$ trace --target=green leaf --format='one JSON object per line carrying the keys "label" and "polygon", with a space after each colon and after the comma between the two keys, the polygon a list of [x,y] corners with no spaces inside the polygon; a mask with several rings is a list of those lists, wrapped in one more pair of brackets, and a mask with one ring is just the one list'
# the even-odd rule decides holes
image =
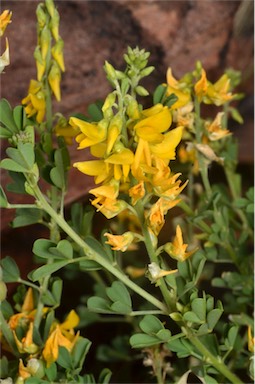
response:
{"label": "green leaf", "polygon": [[83,260],[79,262],[79,266],[80,270],[85,271],[90,271],[99,270],[103,268],[96,262],[92,260]]}
{"label": "green leaf", "polygon": [[103,119],[102,106],[102,102],[98,101],[98,102],[91,104],[88,107],[88,112],[91,117],[91,120],[95,122],[97,122]]}
{"label": "green leaf", "polygon": [[104,368],[101,372],[98,379],[98,383],[102,384],[106,384],[110,383],[110,378],[111,380],[112,373],[108,368]]}
{"label": "green leaf", "polygon": [[163,99],[167,90],[167,87],[163,85],[159,85],[156,89],[153,94],[153,103],[154,105],[162,102]]}
{"label": "green leaf", "polygon": [[16,106],[13,110],[13,117],[15,124],[17,127],[19,131],[23,129],[23,118],[25,113],[24,108],[20,105],[18,106]]}
{"label": "green leaf", "polygon": [[13,135],[13,133],[8,130],[9,129],[2,127],[0,124],[0,138],[3,139],[7,139],[12,137]]}
{"label": "green leaf", "polygon": [[191,306],[192,310],[198,317],[201,321],[205,321],[206,317],[206,302],[205,298],[196,298],[191,302]]}
{"label": "green leaf", "polygon": [[213,330],[215,326],[219,320],[223,312],[224,311],[218,308],[216,308],[212,310],[207,314],[207,322],[210,330]]}
{"label": "green leaf", "polygon": [[35,160],[34,148],[32,143],[23,143],[19,142],[17,148],[13,148],[11,147],[7,148],[6,152],[8,156],[22,167],[26,169],[26,171],[30,171],[33,167]]}
{"label": "green leaf", "polygon": [[183,318],[186,322],[187,321],[194,323],[201,324],[202,322],[200,318],[193,312],[191,311],[186,312],[183,316]]}
{"label": "green leaf", "polygon": [[4,159],[0,162],[0,166],[3,170],[4,169],[15,172],[20,172],[24,173],[27,172],[27,169],[23,167],[16,162],[11,159],[7,158],[5,159]]}
{"label": "green leaf", "polygon": [[127,305],[124,303],[120,301],[116,301],[109,307],[115,312],[117,312],[123,314],[128,314],[132,312],[132,308],[128,305]]}
{"label": "green leaf", "polygon": [[33,246],[33,250],[32,248],[34,254],[42,258],[46,258],[47,259],[50,257],[52,257],[52,253],[48,250],[52,247],[55,247],[56,245],[55,243],[49,240],[45,239],[38,239],[34,242]]}
{"label": "green leaf", "polygon": [[12,228],[16,228],[33,224],[42,222],[42,212],[40,209],[34,208],[18,208],[16,211],[16,216],[12,222]]}
{"label": "green leaf", "polygon": [[151,335],[156,335],[160,330],[164,329],[164,327],[160,320],[155,316],[153,315],[146,315],[141,321],[139,324],[140,327],[143,331],[144,332]]}
{"label": "green leaf", "polygon": [[6,99],[1,99],[0,102],[0,120],[10,131],[14,133],[18,133],[18,130],[14,120],[12,111],[11,107],[9,103]]}
{"label": "green leaf", "polygon": [[239,327],[237,326],[233,326],[229,329],[228,334],[228,338],[229,346],[234,347],[238,334]]}
{"label": "green leaf", "polygon": [[247,205],[246,210],[247,213],[254,213],[254,205],[255,204],[251,203]]}
{"label": "green leaf", "polygon": [[50,247],[49,250],[55,257],[61,258],[72,259],[73,257],[73,248],[71,244],[68,240],[64,239],[65,240],[60,240],[56,247]]}
{"label": "green leaf", "polygon": [[13,181],[13,183],[7,185],[6,188],[9,192],[25,194],[26,193],[25,186],[26,179],[24,175],[23,174],[10,171],[9,170],[9,174],[11,178]]}
{"label": "green leaf", "polygon": [[174,94],[173,93],[169,95],[164,101],[164,105],[169,106],[167,107],[171,107],[178,99],[178,97]]}
{"label": "green leaf", "polygon": [[51,287],[53,298],[54,296],[55,302],[56,304],[60,304],[61,298],[62,293],[63,283],[62,279],[56,278],[53,282]]}
{"label": "green leaf", "polygon": [[75,368],[73,366],[71,355],[69,351],[64,347],[60,346],[59,349],[59,353],[58,357],[57,362],[59,365],[66,369],[71,369]]}
{"label": "green leaf", "polygon": [[169,341],[169,340],[171,336],[171,334],[170,330],[166,329],[162,329],[158,332],[157,332],[156,336],[161,340],[165,342]]}
{"label": "green leaf", "polygon": [[119,281],[114,281],[116,282],[113,282],[112,286],[106,289],[107,296],[114,302],[119,302],[124,304],[125,306],[130,308],[131,310],[132,305],[131,298],[129,293],[126,287],[123,283]]}
{"label": "green leaf", "polygon": [[8,377],[9,370],[8,363],[8,358],[7,360],[6,356],[3,356],[0,360],[0,377]]}
{"label": "green leaf", "polygon": [[84,361],[89,350],[91,346],[91,341],[86,338],[79,338],[76,342],[73,348],[71,353],[73,362],[73,366],[77,369],[77,368],[82,369]]}
{"label": "green leaf", "polygon": [[8,201],[5,193],[2,187],[0,185],[0,207],[2,208],[6,208],[8,205]]}
{"label": "green leaf", "polygon": [[193,349],[193,348],[189,341],[182,338],[183,339],[179,339],[171,340],[167,345],[170,350],[177,353],[177,357],[182,358],[190,356],[191,353],[190,353]]}
{"label": "green leaf", "polygon": [[2,268],[3,276],[3,281],[7,283],[12,282],[16,282],[19,280],[20,276],[19,268],[18,267],[16,263],[11,257],[7,256],[6,257],[2,259],[0,263]]}
{"label": "green leaf", "polygon": [[112,313],[111,309],[110,311],[110,306],[108,301],[107,300],[100,297],[94,296],[93,296],[89,298],[87,302],[87,307],[88,305],[89,310],[96,312],[103,313]]}
{"label": "green leaf", "polygon": [[161,342],[156,336],[152,336],[147,334],[141,333],[140,333],[133,335],[130,339],[130,343],[133,348],[142,348],[149,347],[151,346],[160,344]]}
{"label": "green leaf", "polygon": [[68,261],[64,261],[59,261],[49,264],[42,266],[35,270],[30,273],[29,276],[32,281],[37,281],[47,276],[52,274],[58,270],[62,268],[68,264]]}
{"label": "green leaf", "polygon": [[57,365],[54,363],[53,363],[47,368],[45,368],[45,373],[49,381],[52,382],[56,380],[57,376]]}

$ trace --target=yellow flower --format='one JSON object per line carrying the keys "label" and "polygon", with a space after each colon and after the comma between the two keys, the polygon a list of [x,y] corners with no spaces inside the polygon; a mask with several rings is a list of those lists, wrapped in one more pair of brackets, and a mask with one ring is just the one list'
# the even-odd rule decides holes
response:
{"label": "yellow flower", "polygon": [[23,305],[22,305],[20,313],[15,314],[11,316],[8,322],[9,327],[13,330],[15,330],[18,326],[21,323],[25,325],[29,322],[33,320],[35,315],[34,304],[33,293],[32,288],[29,288],[25,296]]}
{"label": "yellow flower", "polygon": [[98,212],[99,211],[108,219],[110,219],[116,216],[121,212],[127,208],[127,204],[125,201],[121,200],[111,199],[106,197],[106,198],[101,199],[100,203],[98,203],[98,198],[92,201],[92,205],[96,207]]}
{"label": "yellow flower", "polygon": [[188,144],[186,147],[182,146],[179,149],[178,154],[178,158],[181,163],[185,163],[189,162],[193,164],[192,169],[192,171],[196,176],[199,172],[199,165],[197,157],[197,152],[194,147],[190,147]]}
{"label": "yellow flower", "polygon": [[162,159],[165,159],[169,161],[175,159],[175,152],[176,148],[180,142],[182,137],[182,135],[183,127],[180,126],[166,133],[161,143],[157,144],[154,144],[150,145],[150,149],[153,154]]}
{"label": "yellow flower", "polygon": [[81,149],[89,147],[101,142],[105,140],[107,136],[107,132],[108,122],[105,121],[107,120],[102,120],[98,123],[90,123],[88,122],[75,117],[71,117],[69,121],[70,125],[74,127],[75,129],[79,129],[80,130],[80,134],[76,137],[76,141],[80,144],[79,145],[78,149]]}
{"label": "yellow flower", "polygon": [[132,205],[134,206],[140,199],[144,197],[145,193],[144,182],[141,181],[141,182],[137,184],[129,189],[129,196],[131,197],[132,201]]}
{"label": "yellow flower", "polygon": [[159,200],[154,204],[152,206],[147,214],[147,223],[152,232],[153,232],[157,237],[159,233],[164,225],[165,221],[164,216],[164,210],[162,205],[162,201],[161,199],[157,199]]}
{"label": "yellow flower", "polygon": [[13,331],[13,335],[17,346],[20,353],[25,353],[34,354],[38,352],[39,348],[33,341],[33,331],[34,323],[32,322],[30,322],[28,330],[26,334],[22,339],[21,342],[18,338],[15,331]]}
{"label": "yellow flower", "polygon": [[30,117],[36,114],[36,119],[38,123],[42,122],[45,115],[46,109],[46,104],[44,91],[43,91],[41,82],[31,79],[28,91],[28,96],[27,96],[22,100],[22,104],[26,104],[25,110],[29,118]]}
{"label": "yellow flower", "polygon": [[105,233],[104,236],[106,236],[108,240],[106,243],[107,244],[111,245],[113,251],[114,250],[119,250],[123,252],[125,252],[128,248],[129,250],[131,245],[136,238],[137,241],[135,234],[129,231],[127,232],[126,232],[122,235],[114,235],[109,233]]}
{"label": "yellow flower", "polygon": [[90,161],[78,162],[74,163],[73,166],[75,167],[81,172],[87,175],[96,177],[95,178],[95,183],[98,184],[110,178],[111,178],[112,174],[109,172],[112,170],[107,169],[106,165],[104,161],[105,160],[88,160]]}
{"label": "yellow flower", "polygon": [[0,57],[0,73],[2,73],[5,67],[9,65],[10,64],[9,49],[8,39],[6,37],[6,48],[4,52]]}
{"label": "yellow flower", "polygon": [[211,83],[208,84],[208,88],[204,101],[207,104],[215,104],[216,106],[220,106],[229,101],[234,97],[230,91],[230,80],[227,75],[228,74],[223,74],[220,78],[215,84],[211,84]]}
{"label": "yellow flower", "polygon": [[19,376],[24,379],[25,379],[31,376],[31,375],[27,367],[24,366],[22,359],[19,359]]}
{"label": "yellow flower", "polygon": [[50,334],[46,342],[43,350],[42,355],[46,362],[48,367],[54,362],[58,359],[59,350],[59,346],[65,347],[70,353],[79,336],[79,332],[75,335],[73,328],[77,326],[79,322],[79,317],[73,309],[67,317],[67,319],[61,324],[54,324],[50,332]]}
{"label": "yellow flower", "polygon": [[222,128],[222,120],[224,113],[225,112],[219,112],[212,123],[207,125],[207,130],[209,134],[209,138],[211,141],[215,141],[227,136],[231,134],[231,133],[229,130],[225,129]]}
{"label": "yellow flower", "polygon": [[65,141],[68,145],[71,145],[73,141],[73,138],[75,138],[79,132],[79,129],[74,127],[70,125],[66,119],[62,116],[61,116],[58,121],[54,128],[56,135],[64,137]]}
{"label": "yellow flower", "polygon": [[171,68],[168,68],[167,73],[167,91],[166,96],[170,96],[171,94],[175,94],[178,98],[178,100],[171,106],[171,110],[176,109],[178,109],[184,106],[189,103],[191,99],[190,92],[185,83],[183,83],[180,81],[178,81],[173,77]]}
{"label": "yellow flower", "polygon": [[194,89],[199,101],[201,101],[204,95],[205,96],[207,94],[208,86],[207,82],[206,73],[204,69],[202,67],[201,73],[201,77],[197,82],[195,85]]}
{"label": "yellow flower", "polygon": [[164,250],[173,258],[179,261],[183,261],[185,260],[193,254],[196,250],[196,249],[190,252],[186,252],[188,245],[183,243],[183,238],[181,228],[178,224],[176,230],[176,234],[172,243],[166,243],[164,246]]}
{"label": "yellow flower", "polygon": [[117,180],[121,180],[121,178],[124,182],[127,180],[131,166],[134,160],[134,156],[133,152],[129,149],[124,147],[121,147],[121,148],[104,160],[104,161],[107,166],[108,164],[113,166],[113,171],[114,179]]}
{"label": "yellow flower", "polygon": [[0,18],[0,37],[3,36],[3,35],[8,24],[12,22],[11,21],[12,12],[8,10],[5,10],[1,13]]}

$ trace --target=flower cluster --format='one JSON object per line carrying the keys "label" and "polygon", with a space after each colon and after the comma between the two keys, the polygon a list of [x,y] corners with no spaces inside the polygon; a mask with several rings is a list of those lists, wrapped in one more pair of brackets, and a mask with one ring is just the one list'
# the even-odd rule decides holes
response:
{"label": "flower cluster", "polygon": [[[79,337],[79,331],[75,335],[74,328],[79,324],[79,318],[75,311],[73,310],[68,314],[64,322],[60,323],[56,320],[52,321],[48,334],[44,343],[39,343],[40,338],[34,341],[36,328],[35,323],[37,308],[32,288],[29,288],[26,293],[24,300],[19,312],[11,315],[8,321],[8,326],[13,334],[16,346],[19,353],[22,358],[19,359],[19,363],[17,383],[23,383],[23,380],[33,376],[43,378],[45,374],[45,368],[50,367],[52,363],[57,361],[59,354],[59,347],[64,347],[70,352],[71,352]],[[2,337],[1,341],[4,349],[5,349],[11,352],[6,339]],[[50,310],[50,308],[44,307],[43,310],[44,318]]]}
{"label": "flower cluster", "polygon": [[31,80],[27,96],[21,102],[26,106],[25,109],[28,117],[35,116],[38,123],[42,122],[45,116],[46,108],[47,88],[50,88],[57,100],[60,101],[61,97],[60,87],[61,73],[65,71],[65,68],[63,56],[63,41],[59,35],[59,14],[54,4],[53,0],[46,0],[44,4],[40,3],[37,8],[38,30],[37,29],[38,44],[35,49],[34,54],[37,70],[37,80]]}

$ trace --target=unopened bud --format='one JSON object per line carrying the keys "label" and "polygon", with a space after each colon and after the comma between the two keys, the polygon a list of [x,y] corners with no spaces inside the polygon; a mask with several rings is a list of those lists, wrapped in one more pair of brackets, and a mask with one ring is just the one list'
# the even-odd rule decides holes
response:
{"label": "unopened bud", "polygon": [[0,283],[0,302],[4,301],[6,299],[7,293],[7,288],[5,282],[1,280]]}
{"label": "unopened bud", "polygon": [[41,32],[40,37],[40,43],[42,59],[45,60],[49,49],[50,47],[50,42],[51,38],[49,29],[48,29],[47,25],[45,25]]}
{"label": "unopened bud", "polygon": [[27,364],[27,368],[30,374],[35,377],[39,378],[43,378],[45,374],[44,365],[42,361],[35,358],[33,358],[29,360]]}
{"label": "unopened bud", "polygon": [[58,12],[56,8],[54,11],[54,13],[50,22],[50,28],[53,36],[56,42],[59,38],[59,25],[60,17]]}
{"label": "unopened bud", "polygon": [[140,77],[144,77],[149,75],[154,71],[155,67],[154,66],[150,66],[144,69],[140,72]]}
{"label": "unopened bud", "polygon": [[45,3],[47,10],[51,17],[53,17],[55,8],[53,0],[45,0]]}
{"label": "unopened bud", "polygon": [[113,91],[112,93],[108,94],[102,107],[102,111],[103,113],[108,109],[112,107],[115,102],[116,96],[116,95]]}
{"label": "unopened bud", "polygon": [[116,72],[113,66],[107,61],[105,61],[105,63],[104,68],[110,80],[114,81],[115,79],[116,81]]}
{"label": "unopened bud", "polygon": [[37,7],[36,11],[37,19],[40,29],[41,29],[45,26],[47,19],[46,13],[45,12],[43,8],[44,8],[42,3],[40,3]]}
{"label": "unopened bud", "polygon": [[53,62],[48,76],[48,80],[51,88],[58,102],[59,101],[61,100],[60,82],[61,80],[61,74],[60,69],[56,62]]}
{"label": "unopened bud", "polygon": [[52,54],[53,57],[59,66],[62,72],[66,71],[65,70],[64,60],[63,55],[63,51],[64,43],[62,39],[60,37],[54,46],[53,46],[51,50]]}
{"label": "unopened bud", "polygon": [[136,93],[141,96],[148,96],[149,94],[149,93],[145,88],[141,86],[137,86],[135,89]]}

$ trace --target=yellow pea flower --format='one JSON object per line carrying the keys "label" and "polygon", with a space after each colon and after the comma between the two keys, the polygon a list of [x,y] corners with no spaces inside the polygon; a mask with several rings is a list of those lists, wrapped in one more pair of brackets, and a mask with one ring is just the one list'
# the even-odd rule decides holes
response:
{"label": "yellow pea flower", "polygon": [[183,83],[180,81],[176,80],[172,74],[172,69],[168,67],[167,74],[167,91],[166,96],[170,96],[171,94],[175,94],[178,98],[178,100],[171,106],[171,110],[179,109],[189,103],[191,99],[190,92],[185,83]]}
{"label": "yellow pea flower", "polygon": [[124,183],[127,180],[131,166],[134,160],[134,156],[133,152],[129,149],[124,147],[122,147],[115,152],[117,153],[114,153],[104,160],[105,163],[113,165],[113,172],[115,180],[119,180],[123,179]]}
{"label": "yellow pea flower", "polygon": [[165,159],[169,161],[175,159],[176,155],[175,151],[182,138],[183,127],[179,127],[175,128],[164,134],[164,137],[161,143],[157,144],[151,144],[150,146],[150,152],[162,159]]}
{"label": "yellow pea flower", "polygon": [[207,125],[206,127],[209,134],[209,138],[211,141],[215,141],[223,138],[230,135],[231,133],[229,130],[225,129],[222,128],[222,120],[224,113],[225,112],[219,112],[216,116],[213,122]]}
{"label": "yellow pea flower", "polygon": [[230,80],[226,73],[220,77],[220,78],[217,82],[213,84],[209,83],[208,88],[204,101],[207,104],[215,104],[216,106],[220,106],[229,101],[234,97],[230,91]]}
{"label": "yellow pea flower", "polygon": [[111,245],[113,251],[114,250],[119,250],[123,252],[125,252],[129,247],[129,250],[131,245],[135,239],[135,234],[129,231],[127,232],[126,232],[122,235],[114,235],[110,233],[105,233],[104,236],[106,236],[108,240],[106,243],[107,244]]}
{"label": "yellow pea flower", "polygon": [[73,137],[74,139],[78,134],[80,132],[79,129],[74,127],[70,125],[66,119],[62,116],[58,119],[58,120],[57,124],[54,127],[54,131],[55,129],[56,136],[60,136],[64,137],[65,141],[68,145],[71,145],[73,141]]}
{"label": "yellow pea flower", "polygon": [[22,99],[22,104],[26,105],[25,109],[26,113],[29,117],[36,115],[36,119],[38,123],[42,122],[44,118],[46,110],[46,107],[45,94],[42,88],[42,84],[38,81],[31,79],[28,91],[28,96]]}
{"label": "yellow pea flower", "polygon": [[164,246],[164,250],[173,258],[179,261],[183,261],[185,260],[193,254],[196,250],[196,249],[190,252],[186,252],[188,245],[183,243],[183,238],[181,228],[178,224],[176,230],[176,234],[172,243],[166,243]]}
{"label": "yellow pea flower", "polygon": [[112,170],[107,169],[106,165],[104,161],[105,160],[88,160],[90,161],[78,162],[74,163],[73,166],[83,173],[90,176],[94,176],[95,178],[95,183],[98,184],[110,178],[111,178],[112,174],[109,172]]}
{"label": "yellow pea flower", "polygon": [[207,93],[208,87],[206,73],[204,69],[202,67],[201,73],[201,77],[197,82],[194,87],[195,93],[197,96],[199,101],[201,101],[204,95],[205,96]]}
{"label": "yellow pea flower", "polygon": [[43,357],[46,362],[48,367],[57,360],[59,352],[59,346],[64,347],[70,352],[75,344],[79,336],[79,331],[75,336],[74,329],[79,323],[79,317],[73,309],[67,317],[65,321],[61,324],[53,324],[53,326],[49,336],[45,344],[42,354]]}
{"label": "yellow pea flower", "polygon": [[69,124],[75,128],[80,130],[80,134],[77,135],[76,140],[79,144],[78,150],[79,149],[83,149],[92,146],[105,140],[107,136],[107,131],[108,123],[106,120],[102,120],[98,123],[90,123],[88,122],[75,117],[71,117],[69,121]]}
{"label": "yellow pea flower", "polygon": [[133,207],[141,198],[143,198],[145,194],[144,182],[142,180],[141,182],[137,184],[129,189],[129,195],[131,198]]}
{"label": "yellow pea flower", "polygon": [[21,377],[23,379],[29,378],[31,375],[27,367],[24,366],[22,359],[19,359],[19,377]]}
{"label": "yellow pea flower", "polygon": [[112,199],[105,197],[107,198],[101,199],[101,200],[99,204],[98,199],[96,199],[92,201],[92,205],[96,207],[98,212],[100,211],[107,219],[110,219],[116,216],[123,211],[128,207],[127,203],[123,200],[120,200]]}
{"label": "yellow pea flower", "polygon": [[18,349],[20,353],[25,353],[34,354],[38,352],[39,348],[33,341],[33,331],[34,323],[32,322],[30,322],[28,330],[26,334],[22,339],[21,342],[18,338],[15,331],[13,331],[13,335]]}
{"label": "yellow pea flower", "polygon": [[158,199],[156,203],[152,205],[152,206],[147,214],[147,222],[149,227],[153,233],[157,236],[163,227],[165,223],[164,214],[164,210],[162,204],[162,200]]}
{"label": "yellow pea flower", "polygon": [[3,36],[4,33],[7,26],[7,25],[11,23],[11,20],[12,12],[8,10],[5,10],[1,13],[0,18],[0,37]]}

